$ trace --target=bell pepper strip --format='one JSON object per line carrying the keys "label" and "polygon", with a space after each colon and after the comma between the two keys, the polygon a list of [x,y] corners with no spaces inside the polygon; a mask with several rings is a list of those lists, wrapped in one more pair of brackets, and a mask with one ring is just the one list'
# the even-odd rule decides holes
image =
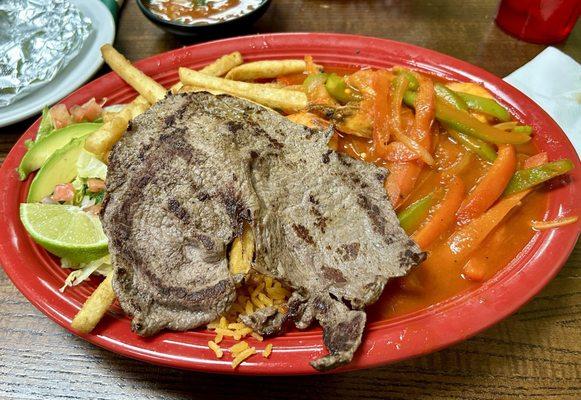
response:
{"label": "bell pepper strip", "polygon": [[452,165],[444,169],[441,173],[445,176],[451,176],[458,175],[464,172],[470,165],[473,159],[474,153],[466,152],[459,157]]}
{"label": "bell pepper strip", "polygon": [[489,276],[489,267],[490,263],[489,258],[489,249],[501,248],[503,245],[511,235],[511,229],[506,223],[495,228],[481,245],[480,251],[475,252],[468,260],[462,269],[463,277],[476,282],[482,282]]}
{"label": "bell pepper strip", "polygon": [[333,72],[332,74],[328,75],[325,86],[330,95],[343,104],[347,103],[354,100],[359,100],[362,98],[350,88],[346,84],[344,79]]}
{"label": "bell pepper strip", "polygon": [[417,75],[413,72],[400,66],[396,66],[392,68],[393,72],[398,76],[402,76],[406,78],[408,80],[409,84],[408,88],[413,91],[416,91],[419,87],[420,83],[416,77]]}
{"label": "bell pepper strip", "polygon": [[508,183],[504,191],[503,195],[506,196],[526,190],[549,180],[553,178],[567,173],[574,168],[572,161],[568,159],[560,160],[533,167],[526,168],[515,172],[512,178]]}
{"label": "bell pepper strip", "polygon": [[417,142],[403,132],[401,114],[402,102],[403,96],[408,87],[409,81],[405,75],[398,75],[392,82],[392,86],[393,92],[390,99],[390,122],[391,132],[396,140],[402,143],[421,158],[427,165],[433,165],[434,161],[433,158],[429,152]]}
{"label": "bell pepper strip", "polygon": [[375,93],[373,133],[372,134],[375,152],[378,156],[382,158],[386,157],[388,144],[390,139],[389,101],[390,95],[389,91],[390,85],[390,77],[387,72],[383,70],[379,70],[375,72],[373,80],[373,88]]}
{"label": "bell pepper strip", "polygon": [[415,230],[421,223],[424,220],[435,201],[435,194],[432,192],[411,204],[399,213],[397,215],[401,227],[409,234]]}
{"label": "bell pepper strip", "polygon": [[521,203],[521,200],[531,191],[529,190],[514,194],[501,200],[486,212],[468,223],[453,233],[447,241],[433,250],[430,256],[434,259],[442,260],[443,263],[448,263],[452,265],[462,266],[487,237],[501,222],[510,211]]}
{"label": "bell pepper strip", "polygon": [[323,73],[316,73],[308,76],[303,83],[303,87],[307,97],[310,106],[325,106],[335,108],[339,105],[335,99],[329,94],[325,86],[328,75]]}
{"label": "bell pepper strip", "polygon": [[400,162],[398,163],[413,161],[418,159],[419,155],[415,152],[411,151],[406,145],[401,142],[397,141],[391,141],[387,146],[386,151],[387,149],[386,157],[387,161],[394,162]]}
{"label": "bell pepper strip", "polygon": [[397,209],[400,205],[408,196],[411,193],[422,170],[422,165],[418,162],[407,162],[403,163],[392,163],[388,165],[390,173],[384,184],[388,197],[394,208]]}
{"label": "bell pepper strip", "polygon": [[497,157],[497,153],[493,147],[487,143],[479,139],[468,136],[458,132],[452,129],[448,129],[448,134],[453,138],[460,144],[486,161],[493,163]]}
{"label": "bell pepper strip", "polygon": [[[489,125],[478,120],[469,114],[452,106],[436,98],[435,109],[436,120],[448,124],[449,127],[467,135],[473,137],[483,140],[490,143],[501,144],[522,144],[530,141],[530,136],[520,132],[506,132]],[[416,93],[409,90],[404,95],[404,103],[410,107],[414,107]]]}
{"label": "bell pepper strip", "polygon": [[532,127],[527,125],[520,125],[518,126],[517,126],[511,131],[515,132],[529,134],[529,135],[532,134]]}
{"label": "bell pepper strip", "polygon": [[510,113],[502,106],[499,103],[492,99],[479,96],[472,94],[460,92],[456,92],[458,96],[462,98],[465,102],[470,110],[482,113],[493,117],[501,121],[510,121],[511,119]]}
{"label": "bell pepper strip", "polygon": [[[488,263],[488,259],[485,252],[478,252],[473,255],[470,258],[463,268],[463,272],[466,278],[475,281],[482,281],[486,276],[486,267]],[[502,225],[492,233],[492,235],[488,244],[490,248],[496,248],[502,244],[511,233],[510,228],[506,225]],[[538,166],[548,162],[548,157],[546,153],[539,153],[528,158],[525,162],[525,168],[530,168]],[[530,191],[520,192],[524,194],[522,197],[526,196]]]}
{"label": "bell pepper strip", "polygon": [[532,132],[532,127],[528,125],[518,125],[518,122],[514,121],[509,121],[511,122],[504,122],[494,125],[494,127],[505,131],[509,131],[516,132],[525,133],[530,135]]}
{"label": "bell pepper strip", "polygon": [[465,187],[463,182],[459,177],[453,176],[447,184],[447,191],[439,206],[429,220],[417,231],[412,235],[412,239],[423,249],[427,249],[434,241],[454,223],[455,219],[455,214],[463,201],[465,194]]}
{"label": "bell pepper strip", "polygon": [[401,112],[402,114],[402,106],[403,96],[409,85],[409,81],[405,75],[399,75],[394,79],[392,81],[392,94],[390,100],[390,125],[393,132],[403,133]]}
{"label": "bell pepper strip", "polygon": [[305,91],[306,92],[313,91],[316,86],[323,84],[325,84],[328,75],[324,73],[314,73],[316,74],[311,74],[306,77],[302,84]]}
{"label": "bell pepper strip", "polygon": [[447,103],[437,100],[436,103],[436,118],[445,123],[450,127],[469,136],[475,137],[490,143],[501,144],[522,144],[530,141],[530,136],[523,133],[513,132],[508,133],[495,128],[492,126],[482,122],[465,112],[457,109]]}
{"label": "bell pepper strip", "polygon": [[502,194],[515,171],[517,162],[515,148],[511,145],[502,145],[499,150],[498,157],[477,185],[469,194],[457,212],[457,222],[464,224],[484,213]]}
{"label": "bell pepper strip", "polygon": [[[465,135],[452,129],[448,129],[448,133],[459,143],[478,155],[483,159],[489,162],[493,162],[497,156],[495,149],[487,143],[482,140]],[[468,107],[462,98],[455,92],[443,85],[439,84],[435,84],[434,89],[438,98],[456,107],[457,109],[467,111]],[[441,123],[444,127],[448,128],[447,124]]]}
{"label": "bell pepper strip", "polygon": [[[420,83],[417,94],[412,92],[414,95],[413,101],[415,110],[414,122],[408,137],[414,142],[419,144],[423,150],[419,149],[417,152],[424,161],[419,160],[403,163],[392,163],[389,168],[391,173],[386,180],[385,187],[393,206],[397,208],[407,197],[413,189],[421,171],[425,160],[428,164],[433,163],[433,159],[427,149],[431,149],[431,135],[430,131],[434,116],[434,94],[432,81],[428,79],[423,79],[419,74],[417,78]],[[400,141],[407,139],[403,136],[396,139]],[[408,147],[415,145],[411,143],[403,143]],[[406,93],[410,93],[409,89]]]}
{"label": "bell pepper strip", "polygon": [[431,80],[417,76],[420,83],[419,88],[414,100],[415,116],[413,132],[410,136],[421,144],[425,149],[429,149],[431,146],[431,128],[434,120],[436,103],[434,93],[434,85]]}
{"label": "bell pepper strip", "polygon": [[434,90],[437,96],[440,100],[445,101],[452,105],[458,109],[468,111],[468,106],[466,103],[458,94],[442,84],[436,83],[434,86]]}

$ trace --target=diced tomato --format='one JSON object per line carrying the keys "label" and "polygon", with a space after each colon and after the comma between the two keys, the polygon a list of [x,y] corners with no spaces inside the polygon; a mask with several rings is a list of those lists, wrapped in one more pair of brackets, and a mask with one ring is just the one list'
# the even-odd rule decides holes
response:
{"label": "diced tomato", "polygon": [[51,119],[55,128],[62,128],[72,123],[73,120],[65,104],[57,104],[50,109],[50,113]]}
{"label": "diced tomato", "polygon": [[55,187],[53,195],[51,197],[52,200],[59,202],[71,202],[74,197],[75,191],[73,186],[70,182],[66,184],[60,184]]}
{"label": "diced tomato", "polygon": [[76,105],[72,107],[71,106],[70,113],[72,117],[72,118],[75,123],[78,123],[83,121],[85,117],[85,111],[83,107]]}
{"label": "diced tomato", "polygon": [[87,180],[88,191],[94,193],[100,192],[101,191],[105,189],[105,183],[103,180],[95,178],[91,178]]}
{"label": "diced tomato", "polygon": [[95,120],[101,116],[102,112],[102,108],[95,100],[95,98],[92,98],[84,104],[83,104],[82,108],[83,108],[85,112],[84,117],[85,117],[87,121],[91,122]]}

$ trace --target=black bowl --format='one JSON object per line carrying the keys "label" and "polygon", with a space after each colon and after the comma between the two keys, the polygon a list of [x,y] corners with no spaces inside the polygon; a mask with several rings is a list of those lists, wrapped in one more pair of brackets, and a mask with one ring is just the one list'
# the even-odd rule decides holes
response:
{"label": "black bowl", "polygon": [[271,0],[264,0],[254,9],[240,16],[232,17],[226,20],[213,23],[188,24],[177,21],[170,21],[163,19],[152,12],[149,8],[150,0],[137,0],[137,4],[144,15],[151,21],[163,29],[171,33],[184,36],[213,35],[222,35],[248,27],[255,23],[267,10],[271,3]]}

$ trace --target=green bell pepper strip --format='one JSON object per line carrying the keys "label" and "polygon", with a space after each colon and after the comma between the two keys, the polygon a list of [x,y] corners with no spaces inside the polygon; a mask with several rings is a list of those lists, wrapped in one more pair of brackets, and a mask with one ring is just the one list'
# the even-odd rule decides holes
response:
{"label": "green bell pepper strip", "polygon": [[[449,104],[436,98],[435,111],[437,120],[448,125],[450,128],[458,131],[466,135],[477,138],[490,143],[501,144],[522,144],[528,142],[531,138],[526,134],[518,132],[507,133],[480,121],[464,111],[460,110]],[[404,95],[404,103],[410,107],[414,107],[416,93],[409,90]]]}
{"label": "green bell pepper strip", "polygon": [[[473,137],[470,137],[462,133],[456,131],[452,129],[448,129],[449,134],[459,143],[473,152],[483,159],[489,162],[493,162],[497,156],[495,149],[490,145],[484,141]],[[436,95],[442,100],[447,102],[460,110],[468,111],[468,106],[458,94],[445,86],[438,83],[434,87]],[[450,127],[446,124],[442,123],[443,126],[447,128]]]}
{"label": "green bell pepper strip", "polygon": [[334,73],[328,75],[325,84],[327,90],[331,96],[340,102],[344,104],[356,99],[356,98],[352,92],[347,90],[347,86],[343,78]]}
{"label": "green bell pepper strip", "polygon": [[564,174],[572,170],[574,166],[571,160],[567,159],[563,159],[534,167],[520,170],[515,173],[509,182],[502,196],[506,196],[526,190],[560,175]]}
{"label": "green bell pepper strip", "polygon": [[456,141],[467,148],[471,151],[475,153],[483,159],[487,161],[492,163],[497,158],[497,154],[494,148],[490,145],[482,140],[465,135],[452,129],[449,129],[448,132]]}
{"label": "green bell pepper strip", "polygon": [[434,90],[438,98],[451,104],[458,109],[467,111],[469,108],[465,101],[455,92],[443,85],[438,83],[434,84]]}
{"label": "green bell pepper strip", "polygon": [[530,135],[532,132],[532,127],[527,125],[523,125],[521,126],[517,126],[511,131],[516,132],[525,133]]}
{"label": "green bell pepper strip", "polygon": [[414,74],[410,71],[404,68],[400,67],[395,67],[394,66],[393,71],[396,75],[403,75],[407,78],[409,83],[408,88],[409,89],[413,91],[416,91],[419,87],[419,82]]}
{"label": "green bell pepper strip", "polygon": [[508,111],[495,100],[471,94],[460,92],[455,93],[464,100],[470,110],[486,114],[496,118],[501,121],[510,121],[511,117]]}
{"label": "green bell pepper strip", "polygon": [[412,233],[420,224],[424,220],[433,204],[435,199],[434,198],[434,191],[411,204],[399,213],[397,216],[401,226],[408,234]]}

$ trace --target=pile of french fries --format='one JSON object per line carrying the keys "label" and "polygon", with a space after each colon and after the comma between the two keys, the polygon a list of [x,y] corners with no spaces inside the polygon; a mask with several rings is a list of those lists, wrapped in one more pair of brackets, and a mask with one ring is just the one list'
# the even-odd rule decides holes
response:
{"label": "pile of french fries", "polygon": [[[281,87],[276,84],[250,82],[259,79],[275,78],[282,75],[304,72],[308,68],[305,60],[275,60],[244,63],[241,53],[236,52],[225,55],[198,71],[183,67],[179,69],[179,82],[167,89],[135,67],[121,54],[109,45],[104,45],[101,49],[104,60],[119,76],[139,93],[134,100],[117,111],[104,113],[104,125],[86,139],[85,148],[107,162],[111,150],[124,134],[131,120],[144,112],[157,102],[165,98],[169,91],[174,94],[202,90],[217,94],[224,93],[243,98],[270,108],[292,113],[306,109],[308,104],[307,97],[300,87]],[[111,283],[113,278],[111,273],[86,301],[71,323],[72,328],[84,334],[91,332],[103,317],[116,298]],[[246,274],[250,271],[254,250],[254,238],[251,228],[246,224],[243,234],[234,240],[229,257],[229,269],[234,274]]]}

